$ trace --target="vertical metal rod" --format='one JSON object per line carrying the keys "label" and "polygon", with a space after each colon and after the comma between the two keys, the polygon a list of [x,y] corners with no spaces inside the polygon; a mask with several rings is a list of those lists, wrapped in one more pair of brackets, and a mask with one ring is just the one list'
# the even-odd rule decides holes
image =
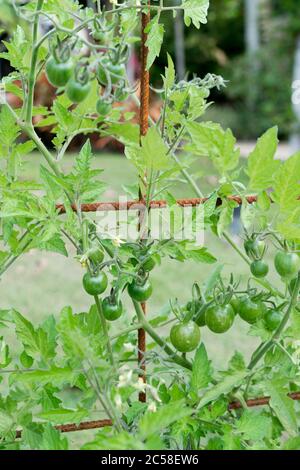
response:
{"label": "vertical metal rod", "polygon": [[[146,45],[148,36],[145,31],[150,21],[150,9],[146,12],[142,12],[141,19],[141,60],[141,91],[140,124],[140,135],[141,137],[146,135],[148,130],[149,114],[149,72],[147,68],[148,49]],[[138,334],[138,361],[141,372],[140,376],[146,384],[146,368],[144,360],[144,356],[146,351],[146,333],[144,329],[139,329]],[[141,402],[146,402],[146,393],[142,392],[138,395]],[[146,302],[141,304],[144,313],[146,316]],[[143,195],[140,193],[140,199],[143,199]]]}

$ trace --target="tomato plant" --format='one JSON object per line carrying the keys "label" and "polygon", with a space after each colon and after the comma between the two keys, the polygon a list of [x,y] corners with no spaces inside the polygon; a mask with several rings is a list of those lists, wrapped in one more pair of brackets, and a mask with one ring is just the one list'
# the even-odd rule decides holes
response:
{"label": "tomato plant", "polygon": [[[0,306],[0,449],[67,449],[75,444],[62,431],[78,430],[78,423],[105,417],[96,432],[80,437],[81,449],[196,450],[299,449],[299,408],[291,394],[300,388],[299,331],[300,248],[299,187],[300,156],[299,152],[282,162],[275,158],[279,136],[276,126],[263,133],[247,160],[240,161],[240,150],[232,132],[204,117],[213,92],[226,84],[221,76],[210,75],[177,81],[174,60],[168,54],[160,86],[151,90],[159,105],[155,120],[147,114],[147,76],[162,47],[165,31],[163,16],[182,12],[186,26],[198,28],[207,21],[209,1],[184,0],[180,2],[134,1],[112,2],[104,9],[98,1],[82,9],[77,1],[39,0],[18,3],[19,26],[8,41],[3,41],[0,57],[9,61],[14,71],[1,80],[0,141],[0,274],[1,278],[32,249],[66,257],[80,276],[68,305],[60,310],[55,294],[50,316],[39,323],[29,312],[26,319],[14,303]],[[109,171],[103,175],[100,158],[93,153],[89,134],[114,137],[124,148],[124,155],[138,180],[124,189],[131,200],[108,203]],[[143,22],[141,94],[127,76],[130,49],[140,46],[141,18]],[[58,89],[51,107],[41,107],[36,97],[36,82],[43,71]],[[165,230],[157,236],[146,223],[162,208],[171,218]],[[222,334],[230,329],[231,340],[227,344],[221,369],[215,359],[215,349],[223,337],[212,337],[209,331]],[[207,191],[206,174],[193,173],[204,157],[209,158],[216,185]],[[190,291],[181,263],[196,263],[199,274]],[[242,231],[239,238],[230,234],[235,210],[240,203]],[[194,199],[177,201],[177,183],[183,180]],[[30,158],[39,163],[39,176],[27,177],[23,169]],[[265,394],[267,407],[247,408],[247,400]],[[51,126],[53,148],[48,149],[38,130]],[[235,346],[247,340],[253,349],[250,361]],[[65,156],[77,135],[84,142],[77,153]],[[6,98],[5,91],[13,94],[22,104],[15,110]],[[52,27],[44,34],[40,26],[46,17]],[[223,257],[224,250],[232,250],[232,261],[229,265]],[[220,237],[223,250],[219,255],[213,243]],[[113,224],[102,214],[114,214],[120,210]],[[189,231],[183,222],[187,205]],[[63,267],[61,279],[69,283]],[[274,267],[279,275],[272,283]],[[210,237],[210,250],[204,243]]]}

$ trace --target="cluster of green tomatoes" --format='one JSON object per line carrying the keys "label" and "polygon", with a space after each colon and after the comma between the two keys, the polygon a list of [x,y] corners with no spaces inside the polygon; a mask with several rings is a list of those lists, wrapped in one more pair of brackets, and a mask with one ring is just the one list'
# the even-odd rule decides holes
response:
{"label": "cluster of green tomatoes", "polygon": [[[89,66],[83,61],[78,60],[77,63],[71,55],[71,48],[69,44],[59,42],[52,48],[52,52],[46,63],[45,69],[47,78],[51,85],[57,88],[64,90],[71,103],[78,104],[84,101],[88,96],[91,90],[91,81],[96,77],[101,89],[105,86],[109,91],[100,96],[96,104],[96,110],[100,117],[105,117],[111,111],[113,98],[117,101],[122,101],[128,97],[125,86],[126,80],[125,66],[118,54],[111,56],[104,56],[102,52],[93,65]],[[114,98],[110,93],[114,86]]]}
{"label": "cluster of green tomatoes", "polygon": [[[154,257],[146,253],[140,252],[137,256],[129,259],[129,263],[133,266],[133,279],[127,285],[128,295],[134,300],[138,302],[145,302],[151,297],[153,289],[149,278],[149,274],[154,268],[156,264]],[[88,250],[89,270],[83,275],[83,286],[86,292],[92,296],[98,296],[104,293],[108,286],[108,279],[106,273],[102,270],[102,265],[104,258],[104,251],[98,243]],[[120,318],[123,312],[123,307],[122,302],[119,298],[119,293],[117,289],[112,288],[109,296],[105,297],[102,301],[102,309],[104,317],[109,321],[114,321]]]}
{"label": "cluster of green tomatoes", "polygon": [[[193,300],[186,305],[177,316],[180,320],[171,328],[170,339],[172,344],[179,352],[186,353],[195,350],[201,341],[201,328],[206,326],[212,333],[221,334],[227,332],[233,325],[236,315],[249,324],[253,324],[261,320],[268,331],[273,332],[279,328],[284,316],[283,309],[287,305],[287,301],[277,305],[271,300],[269,295],[264,293],[257,293],[256,289],[249,289],[241,294],[231,289],[226,293],[204,300],[198,286],[193,292]],[[299,254],[282,249],[277,252],[274,259],[274,265],[277,272],[287,286],[290,296],[294,290],[300,268],[300,259]],[[244,247],[247,255],[252,261],[250,266],[252,275],[257,278],[264,278],[268,273],[270,267],[262,260],[266,250],[265,242],[254,236],[245,240]]]}

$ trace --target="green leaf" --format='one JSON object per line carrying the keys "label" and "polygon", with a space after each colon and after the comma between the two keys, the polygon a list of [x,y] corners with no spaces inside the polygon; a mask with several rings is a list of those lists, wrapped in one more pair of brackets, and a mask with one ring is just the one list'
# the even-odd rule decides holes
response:
{"label": "green leaf", "polygon": [[159,15],[156,15],[151,21],[145,31],[149,34],[146,43],[147,48],[148,46],[147,69],[148,71],[154,62],[156,57],[159,56],[164,36],[164,28],[163,24],[159,23]]}
{"label": "green leaf", "polygon": [[222,395],[226,395],[235,387],[240,385],[240,384],[247,375],[247,371],[235,371],[229,375],[225,376],[225,378],[205,393],[199,403],[198,407],[201,408],[205,406],[209,403],[217,399]]}
{"label": "green leaf", "polygon": [[246,410],[243,414],[241,418],[237,423],[237,431],[243,434],[245,439],[250,440],[256,441],[260,441],[266,438],[271,438],[272,432],[272,421],[271,417],[264,414]]}
{"label": "green leaf", "polygon": [[186,26],[190,26],[191,22],[195,25],[196,28],[200,28],[200,24],[207,24],[207,16],[209,5],[209,0],[183,0],[182,5],[183,10],[184,8],[184,18]]}
{"label": "green leaf", "polygon": [[175,80],[175,68],[174,63],[170,55],[168,54],[167,53],[168,65],[165,69],[164,85],[167,90],[171,88],[174,84]]}
{"label": "green leaf", "polygon": [[73,423],[77,424],[84,420],[88,415],[88,411],[83,409],[74,410],[64,409],[60,409],[50,410],[45,412],[39,413],[37,416],[42,419],[50,422],[55,425],[62,425],[68,423]]}
{"label": "green leaf", "polygon": [[272,185],[273,181],[274,175],[280,165],[280,161],[274,159],[278,144],[278,127],[273,127],[260,137],[255,148],[249,156],[248,161],[247,173],[250,179],[249,184],[249,188],[253,190],[265,190]]}
{"label": "green leaf", "polygon": [[64,368],[53,367],[47,370],[39,370],[21,373],[15,373],[10,376],[15,379],[20,383],[31,384],[35,384],[43,387],[48,384],[59,387],[63,385],[68,384],[73,385],[78,377],[78,372],[75,371],[68,367]]}
{"label": "green leaf", "polygon": [[148,132],[145,136],[141,138],[141,146],[127,146],[125,150],[126,157],[133,162],[140,171],[145,171],[145,169],[162,170],[169,167],[172,162],[168,154],[168,149],[165,143],[159,133],[156,127],[151,127]]}
{"label": "green leaf", "polygon": [[284,444],[283,443],[282,450],[300,450],[300,436],[298,436],[296,437],[289,438]]}
{"label": "green leaf", "polygon": [[103,131],[103,135],[109,135],[114,136],[118,140],[125,145],[139,144],[140,132],[139,125],[132,123],[114,123],[108,127],[107,131]]}
{"label": "green leaf", "polygon": [[40,449],[43,450],[67,450],[68,448],[68,442],[66,438],[64,438],[60,432],[54,428],[49,424],[45,428],[42,441],[40,445]]}
{"label": "green leaf", "polygon": [[8,51],[0,53],[0,58],[4,58],[10,62],[11,66],[17,70],[27,73],[29,68],[30,62],[30,56],[29,52],[30,48],[30,44],[26,38],[25,33],[23,29],[19,24],[12,36],[11,42],[3,41],[3,43]]}
{"label": "green leaf", "polygon": [[143,440],[148,438],[153,435],[158,434],[162,431],[169,427],[172,423],[177,422],[184,418],[189,416],[193,413],[192,409],[186,407],[184,401],[176,401],[160,407],[156,412],[152,412],[148,411],[142,418],[139,424],[139,437]]}
{"label": "green leaf", "polygon": [[292,399],[287,396],[287,392],[282,389],[282,384],[274,382],[267,382],[266,386],[267,390],[270,395],[270,400],[269,404],[284,428],[290,435],[295,436],[298,434],[298,429],[296,413],[294,407],[294,403]]}
{"label": "green leaf", "polygon": [[207,353],[203,342],[198,349],[195,355],[192,372],[191,382],[191,386],[193,390],[197,391],[207,387],[210,382],[211,378],[211,369],[210,362],[208,359]]}
{"label": "green leaf", "polygon": [[0,409],[0,436],[3,437],[12,430],[14,423],[14,421],[12,417],[9,413],[4,410]]}
{"label": "green leaf", "polygon": [[201,156],[208,156],[212,161],[215,167],[221,175],[225,175],[229,172],[235,169],[238,164],[240,154],[240,150],[235,148],[236,144],[236,140],[229,128],[225,132],[219,124],[208,122],[204,123],[194,122],[189,122],[186,127],[192,139],[193,145],[195,149],[195,152]]}
{"label": "green leaf", "polygon": [[13,314],[14,322],[16,326],[16,333],[18,338],[22,343],[27,354],[33,357],[38,357],[41,355],[43,359],[48,360],[54,357],[55,353],[55,342],[49,341],[47,334],[41,327],[35,330],[32,324],[24,317],[18,312],[14,310]]}
{"label": "green leaf", "polygon": [[145,445],[136,437],[124,431],[114,435],[110,436],[102,432],[98,433],[94,440],[90,442],[85,444],[82,448],[82,450],[108,450],[106,449],[115,450],[145,450]]}
{"label": "green leaf", "polygon": [[287,210],[290,208],[294,208],[298,203],[297,199],[300,195],[300,181],[299,177],[300,173],[300,152],[298,152],[281,164],[277,172],[274,176],[274,180],[272,198],[279,206],[281,210]]}

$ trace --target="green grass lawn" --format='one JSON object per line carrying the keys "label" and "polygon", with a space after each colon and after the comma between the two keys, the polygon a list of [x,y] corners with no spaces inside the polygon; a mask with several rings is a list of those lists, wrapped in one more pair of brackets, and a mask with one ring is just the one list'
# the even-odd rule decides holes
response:
{"label": "green grass lawn", "polygon": [[[28,317],[35,323],[42,321],[48,314],[58,315],[62,307],[66,305],[71,305],[76,313],[88,308],[90,304],[90,297],[83,292],[81,284],[82,270],[78,263],[73,258],[72,249],[68,258],[59,255],[43,252],[32,251],[17,261],[3,277],[0,284],[0,290],[1,308],[13,307]],[[180,263],[176,261],[166,260],[152,275],[154,294],[149,302],[148,311],[150,316],[159,312],[162,307],[167,305],[169,298],[178,298],[181,303],[188,300],[191,294],[191,287],[194,281],[203,282],[214,268],[214,265],[197,264],[194,262]],[[218,336],[203,329],[203,337],[211,357],[220,367],[233,353],[237,349],[249,355],[257,343],[256,339],[246,337],[247,326],[237,319],[235,326],[227,334]],[[98,154],[94,165],[104,170],[102,179],[108,182],[109,189],[103,197],[107,200],[114,200],[122,191],[122,185],[136,182],[136,176],[131,166],[125,158],[116,154]],[[232,273],[244,280],[248,274],[248,267],[227,244],[207,233],[205,243],[210,250],[224,266],[224,273]],[[38,154],[32,154],[21,177],[28,178],[38,177],[39,169]],[[210,175],[210,167],[207,161],[201,161],[201,169],[205,168],[207,176],[204,180],[205,192],[215,183]],[[179,183],[176,189],[176,196],[192,195],[184,184]],[[64,163],[64,167],[70,167],[72,160],[72,156],[68,155]],[[130,314],[132,309],[129,300],[124,300]],[[117,326],[122,329],[122,318]],[[276,276],[271,270],[270,277]]]}

